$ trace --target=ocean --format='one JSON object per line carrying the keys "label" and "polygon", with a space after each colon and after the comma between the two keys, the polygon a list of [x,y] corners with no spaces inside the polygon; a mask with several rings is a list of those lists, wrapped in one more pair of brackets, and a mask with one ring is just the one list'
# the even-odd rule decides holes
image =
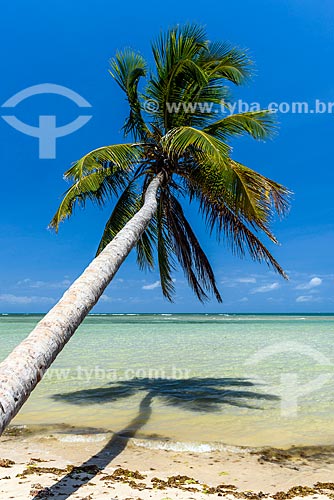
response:
{"label": "ocean", "polygon": [[[88,316],[39,384],[12,423],[16,425],[66,427],[75,433],[78,428],[97,433],[111,431],[163,446],[172,443],[180,448],[190,443],[194,446],[244,446],[248,447],[269,446],[281,447],[323,445],[334,445],[334,380],[333,365],[334,315],[148,314],[98,314]],[[1,360],[30,332],[42,316],[34,315],[0,315],[0,356]]]}

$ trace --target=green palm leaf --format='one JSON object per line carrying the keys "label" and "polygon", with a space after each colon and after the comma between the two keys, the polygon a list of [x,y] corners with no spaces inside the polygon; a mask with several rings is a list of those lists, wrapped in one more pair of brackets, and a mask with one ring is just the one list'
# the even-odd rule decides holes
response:
{"label": "green palm leaf", "polygon": [[201,66],[209,73],[212,78],[219,79],[225,79],[237,85],[241,84],[251,75],[252,63],[246,51],[233,47],[229,43],[212,42],[208,44],[207,50],[203,50],[200,59]]}
{"label": "green palm leaf", "polygon": [[166,209],[168,229],[172,239],[175,253],[184,271],[190,285],[199,300],[204,303],[209,298],[206,292],[213,292],[218,302],[222,302],[220,294],[217,288],[213,270],[192,229],[185,216],[181,205],[174,196],[170,196],[170,200]]}
{"label": "green palm leaf", "polygon": [[207,40],[205,30],[201,27],[196,25],[189,24],[182,26],[178,26],[169,30],[164,34],[162,33],[152,45],[152,50],[157,70],[158,75],[160,78],[164,78],[180,60],[185,58],[192,59],[205,47],[207,46]]}
{"label": "green palm leaf", "polygon": [[287,277],[283,269],[265,246],[247,225],[250,221],[240,216],[237,216],[228,206],[223,203],[217,203],[211,200],[210,197],[197,191],[195,195],[200,200],[200,209],[205,218],[211,233],[216,229],[218,240],[223,235],[227,244],[231,247],[232,251],[240,257],[244,257],[248,253],[254,261],[265,262],[286,279]]}
{"label": "green palm leaf", "polygon": [[235,161],[230,160],[223,165],[214,164],[203,161],[195,155],[199,164],[196,168],[191,169],[184,176],[189,190],[197,194],[203,193],[216,205],[228,206],[236,215],[243,218],[254,227],[262,230],[274,243],[278,242],[270,230],[270,224],[275,211],[280,216],[286,215],[289,207],[289,197],[291,193],[283,186]]}
{"label": "green palm leaf", "polygon": [[275,211],[280,218],[286,216],[289,211],[290,205],[289,201],[292,194],[292,192],[284,186],[235,161],[231,161],[231,166],[238,176],[239,179],[243,184],[245,190],[247,189],[248,193],[256,198],[263,211],[268,213],[268,221]]}
{"label": "green palm leaf", "polygon": [[183,124],[185,111],[181,105],[176,112],[175,108],[179,103],[183,105],[187,102],[187,94],[185,90],[185,85],[202,86],[207,85],[208,79],[206,74],[192,59],[183,59],[176,63],[169,74],[161,80],[157,81],[153,81],[148,90],[148,94],[149,98],[153,98],[159,105],[154,115],[160,118],[165,130],[178,125],[178,123]]}
{"label": "green palm leaf", "polygon": [[270,111],[262,110],[263,111],[249,112],[230,115],[209,125],[203,129],[206,133],[211,134],[223,141],[233,136],[248,134],[254,138],[259,140],[263,140],[271,136],[275,130],[275,121],[274,116]]}
{"label": "green palm leaf", "polygon": [[135,165],[136,165],[143,155],[141,148],[137,145],[133,144],[117,144],[115,145],[105,146],[94,150],[83,156],[80,160],[76,161],[70,169],[65,172],[64,177],[67,179],[76,181],[96,170],[100,170],[106,167],[114,166],[122,170],[130,169]]}
{"label": "green palm leaf", "polygon": [[117,52],[114,58],[110,60],[111,71],[109,71],[111,75],[116,81],[125,93],[127,97],[130,108],[130,114],[124,125],[124,129],[125,135],[132,133],[136,137],[144,139],[149,135],[149,130],[142,116],[140,100],[138,94],[138,86],[140,78],[145,76],[147,71],[147,65],[145,59],[139,54],[129,49],[122,52]]}
{"label": "green palm leaf", "polygon": [[59,225],[61,221],[71,216],[73,212],[75,205],[78,204],[84,207],[87,200],[89,200],[99,205],[103,205],[113,194],[117,194],[119,189],[121,189],[126,184],[126,176],[124,172],[120,171],[114,171],[110,168],[105,168],[105,169],[94,172],[83,177],[76,182],[67,190],[61,203],[56,213],[50,223],[50,227],[58,231]]}
{"label": "green palm leaf", "polygon": [[152,48],[157,70],[155,74],[151,79],[147,87],[146,94],[149,99],[154,99],[158,106],[155,116],[166,131],[171,128],[185,123],[184,116],[184,110],[180,109],[177,113],[169,108],[172,105],[189,102],[189,88],[200,88],[208,84],[208,74],[196,63],[200,53],[208,44],[204,30],[198,26],[190,25],[185,25],[187,26],[174,28],[168,31],[166,35],[161,35],[154,44]]}
{"label": "green palm leaf", "polygon": [[165,298],[172,302],[175,291],[174,280],[173,282],[172,274],[176,267],[174,259],[174,248],[168,231],[168,227],[166,219],[164,202],[165,202],[163,195],[161,193],[158,201],[157,218],[157,250],[158,264],[160,276],[160,280],[162,292]]}
{"label": "green palm leaf", "polygon": [[194,147],[217,162],[220,163],[226,160],[228,157],[230,150],[229,146],[202,130],[199,130],[192,127],[185,126],[170,130],[161,140],[163,146],[166,152],[170,154],[175,154],[178,156],[183,156],[190,147]]}
{"label": "green palm leaf", "polygon": [[137,254],[137,264],[141,270],[154,270],[154,251],[157,244],[157,231],[156,218],[154,218],[143,233],[138,241],[136,246]]}

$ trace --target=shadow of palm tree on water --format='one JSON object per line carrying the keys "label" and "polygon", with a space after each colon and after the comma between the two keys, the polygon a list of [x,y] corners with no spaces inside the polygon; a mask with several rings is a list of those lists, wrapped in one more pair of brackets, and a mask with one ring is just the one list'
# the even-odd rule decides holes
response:
{"label": "shadow of palm tree on water", "polygon": [[[189,411],[202,413],[221,412],[224,405],[228,405],[243,408],[261,410],[265,409],[254,403],[261,401],[275,401],[280,400],[278,396],[248,390],[256,385],[245,378],[206,378],[168,379],[135,378],[130,380],[112,383],[106,387],[88,389],[52,395],[52,399],[76,405],[83,405],[112,403],[138,394],[143,391],[144,395],[139,405],[138,413],[125,428],[116,432],[103,448],[95,455],[79,465],[78,469],[92,468],[85,479],[73,478],[73,473],[69,473],[50,487],[50,492],[59,497],[65,499],[94,477],[100,469],[104,468],[125,449],[129,440],[137,435],[140,430],[148,423],[152,413],[151,402],[156,399],[161,400],[165,405],[178,407]],[[37,500],[38,496],[35,496],[33,500]],[[94,465],[97,471],[92,470]]]}

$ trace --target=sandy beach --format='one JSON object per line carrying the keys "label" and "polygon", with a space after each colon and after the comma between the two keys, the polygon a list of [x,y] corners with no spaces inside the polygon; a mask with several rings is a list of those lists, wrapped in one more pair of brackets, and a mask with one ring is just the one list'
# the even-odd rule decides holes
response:
{"label": "sandy beach", "polygon": [[127,500],[148,499],[165,500],[169,499],[240,498],[272,498],[279,500],[298,497],[321,498],[334,498],[334,456],[332,447],[293,448],[289,450],[228,448],[224,450],[203,452],[176,452],[166,442],[166,449],[153,449],[150,441],[150,448],[145,448],[145,441],[136,440],[105,433],[55,432],[45,429],[36,433],[24,427],[11,427],[0,440],[0,498],[31,499],[55,497],[61,499],[112,499]]}

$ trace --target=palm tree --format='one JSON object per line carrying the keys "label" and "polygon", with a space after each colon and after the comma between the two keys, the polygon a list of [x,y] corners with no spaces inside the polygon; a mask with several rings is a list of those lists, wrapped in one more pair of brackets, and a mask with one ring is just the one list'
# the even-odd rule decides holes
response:
{"label": "palm tree", "polygon": [[[142,56],[128,49],[117,53],[111,64],[110,73],[126,95],[130,110],[124,126],[125,135],[131,135],[135,142],[106,146],[92,151],[76,162],[64,175],[72,182],[50,224],[57,230],[60,222],[71,215],[76,204],[84,206],[87,199],[102,206],[112,197],[117,199],[100,241],[96,257],[31,333],[0,365],[0,434],[18,411],[40,379],[100,297],[131,250],[136,247],[139,267],[153,269],[156,259],[159,268],[162,292],[167,299],[172,300],[174,289],[172,274],[178,261],[198,299],[205,302],[212,293],[220,303],[221,298],[210,263],[185,215],[182,205],[184,199],[196,204],[210,231],[225,239],[234,252],[242,256],[247,253],[256,261],[265,262],[283,276],[283,270],[256,234],[263,233],[272,241],[277,242],[269,227],[273,214],[284,215],[288,208],[288,189],[232,159],[230,137],[247,134],[260,141],[270,136],[274,129],[273,116],[266,110],[232,115],[219,114],[221,107],[229,111],[227,81],[239,86],[251,75],[251,62],[246,53],[225,43],[209,42],[202,28],[192,25],[172,29],[159,37],[152,47],[155,69],[150,73]],[[143,90],[139,91],[140,80],[146,76],[148,82]]]}

